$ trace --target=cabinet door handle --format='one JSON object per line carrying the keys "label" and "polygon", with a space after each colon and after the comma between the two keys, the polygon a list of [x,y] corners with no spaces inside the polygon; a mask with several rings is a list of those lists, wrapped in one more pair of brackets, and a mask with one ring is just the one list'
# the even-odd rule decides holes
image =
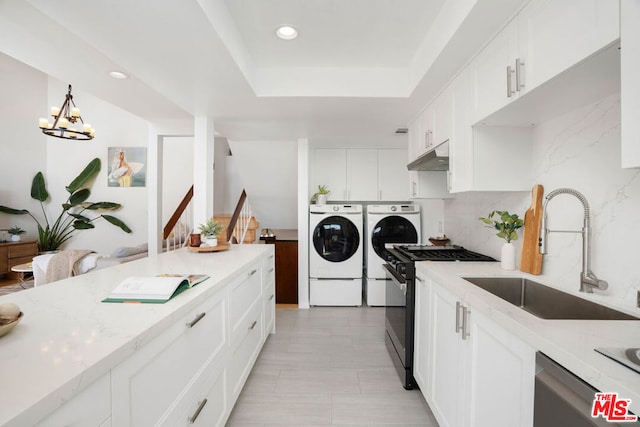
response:
{"label": "cabinet door handle", "polygon": [[269,256],[268,259],[273,259],[274,257],[273,253],[272,255]]}
{"label": "cabinet door handle", "polygon": [[516,61],[515,71],[516,79],[516,91],[520,91],[524,86],[522,75],[523,75],[522,67],[524,66],[524,62],[519,59],[521,58],[517,58]]}
{"label": "cabinet door handle", "polygon": [[269,299],[269,301],[273,300],[274,299],[274,295],[273,293]]}
{"label": "cabinet door handle", "polygon": [[252,330],[255,328],[255,327],[257,323],[257,320],[254,320],[250,327],[247,329]]}
{"label": "cabinet door handle", "polygon": [[423,280],[425,279],[423,279],[420,277],[416,275],[415,277],[417,281],[421,282],[422,283],[426,282]]}
{"label": "cabinet door handle", "polygon": [[455,332],[458,333],[460,332],[462,327],[461,322],[461,317],[460,312],[461,308],[463,308],[462,304],[458,301],[456,301],[456,315]]}
{"label": "cabinet door handle", "polygon": [[191,328],[201,320],[206,314],[207,313],[203,312],[195,317],[192,321],[185,324],[187,327]]}
{"label": "cabinet door handle", "polygon": [[207,399],[205,398],[203,401],[199,402],[198,408],[196,410],[192,416],[188,418],[188,420],[190,424],[194,424],[200,413],[206,404],[207,403]]}
{"label": "cabinet door handle", "polygon": [[507,97],[511,97],[514,93],[512,89],[512,75],[514,71],[513,72],[511,65],[507,66]]}
{"label": "cabinet door handle", "polygon": [[272,268],[270,268],[268,272],[270,273],[274,271],[274,270],[273,266]]}
{"label": "cabinet door handle", "polygon": [[248,272],[248,277],[250,277],[254,275],[257,271],[255,268],[254,270],[252,270],[249,274]]}
{"label": "cabinet door handle", "polygon": [[470,310],[463,306],[462,330],[462,339],[465,340],[470,336],[469,328],[468,330],[469,322]]}

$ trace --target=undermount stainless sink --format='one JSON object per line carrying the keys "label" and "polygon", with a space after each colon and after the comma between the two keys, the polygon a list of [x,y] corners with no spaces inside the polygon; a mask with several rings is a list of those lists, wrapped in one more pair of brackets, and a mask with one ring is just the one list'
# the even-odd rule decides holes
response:
{"label": "undermount stainless sink", "polygon": [[533,281],[525,278],[494,277],[488,278],[480,278],[464,277],[467,281],[542,319],[569,319],[592,320],[640,320],[640,318],[597,304]]}

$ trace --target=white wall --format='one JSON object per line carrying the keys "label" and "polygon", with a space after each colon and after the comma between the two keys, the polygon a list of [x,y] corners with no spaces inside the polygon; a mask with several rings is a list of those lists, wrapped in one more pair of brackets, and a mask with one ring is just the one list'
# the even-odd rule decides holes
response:
{"label": "white wall", "polygon": [[162,216],[162,225],[166,224],[169,219],[174,212],[186,193],[193,184],[193,166],[194,146],[192,137],[164,137],[162,142],[163,150],[163,165],[162,182],[163,194],[162,207],[163,211]]}
{"label": "white wall", "polygon": [[[36,213],[40,205],[30,197],[31,180],[38,171],[46,171],[46,138],[37,126],[38,118],[48,113],[47,88],[47,77],[42,73],[0,53],[0,97],[3,101],[0,105],[0,204],[18,209],[27,209]],[[22,239],[36,240],[37,236],[36,227],[31,217],[0,214],[0,230],[19,225],[28,232]]]}
{"label": "white wall", "polygon": [[[123,220],[134,232],[127,234],[103,220],[97,220],[93,230],[76,231],[64,248],[87,248],[105,254],[120,246],[133,246],[147,241],[147,188],[155,184],[148,181],[145,188],[119,188],[107,186],[108,147],[148,147],[148,122],[123,110],[82,91],[80,87],[73,87],[74,101],[81,110],[84,120],[96,128],[96,137],[90,141],[71,141],[44,136],[38,127],[38,118],[48,116],[51,106],[61,106],[69,83],[54,79],[0,52],[0,97],[6,101],[0,104],[0,205],[29,210],[40,220],[44,220],[39,203],[30,197],[31,181],[37,172],[42,170],[51,199],[46,204],[49,219],[53,221],[61,211],[60,205],[69,197],[64,187],[70,183],[95,156],[102,160],[102,168],[92,187],[90,201],[110,201],[122,204],[122,208],[113,214]],[[165,139],[163,202],[163,212],[170,211],[166,216],[171,214],[193,181],[193,138],[170,138]],[[30,217],[0,214],[0,229],[17,225],[28,231],[23,239],[37,240],[36,225]]]}
{"label": "white wall", "polygon": [[[640,239],[640,170],[620,168],[620,95],[616,94],[539,125],[534,130],[533,161],[535,182],[543,185],[547,194],[556,188],[569,187],[580,191],[588,199],[591,209],[592,243],[592,269],[597,276],[609,282],[609,291],[596,293],[604,294],[601,299],[611,304],[632,307],[636,307],[636,293],[640,288],[640,270],[638,266],[636,242]],[[492,209],[505,209],[523,216],[530,203],[530,193],[469,193],[445,202],[446,230],[455,242],[499,258],[502,241],[492,231],[483,227],[477,217],[487,215]],[[581,239],[579,235],[567,234],[549,234],[548,253],[544,258],[541,280],[570,291],[578,291],[581,266]],[[548,211],[549,229],[581,229],[583,214],[581,204],[571,196],[559,195],[550,202]]]}
{"label": "white wall", "polygon": [[249,200],[254,209],[256,218],[260,223],[260,228],[283,229],[297,229],[297,188],[298,172],[297,141],[229,141],[237,170],[245,189]]}

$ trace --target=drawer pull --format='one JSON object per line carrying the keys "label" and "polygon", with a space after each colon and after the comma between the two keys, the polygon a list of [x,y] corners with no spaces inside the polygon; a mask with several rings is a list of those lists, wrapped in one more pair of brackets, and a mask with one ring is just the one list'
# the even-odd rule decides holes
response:
{"label": "drawer pull", "polygon": [[248,275],[248,277],[249,277],[255,274],[257,271],[256,269],[252,270]]}
{"label": "drawer pull", "polygon": [[192,416],[188,418],[188,420],[190,424],[194,424],[197,418],[202,410],[206,404],[207,403],[207,399],[205,398],[203,401],[199,402],[199,405],[195,412]]}
{"label": "drawer pull", "polygon": [[271,270],[270,268],[268,272],[270,273],[274,271],[274,269],[272,266]]}
{"label": "drawer pull", "polygon": [[195,319],[190,322],[184,324],[190,328],[191,328],[201,320],[206,314],[207,313],[203,312],[195,317]]}
{"label": "drawer pull", "polygon": [[253,322],[249,328],[247,329],[252,330],[255,328],[255,327],[257,323],[257,321],[253,321]]}
{"label": "drawer pull", "polygon": [[268,259],[273,259],[274,257],[273,253],[272,255],[269,256]]}
{"label": "drawer pull", "polygon": [[275,295],[273,293],[269,299],[269,301],[273,300]]}

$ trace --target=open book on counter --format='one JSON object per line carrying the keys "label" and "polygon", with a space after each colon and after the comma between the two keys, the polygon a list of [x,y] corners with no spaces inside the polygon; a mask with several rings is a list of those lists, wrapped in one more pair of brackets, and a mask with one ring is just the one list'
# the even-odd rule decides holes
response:
{"label": "open book on counter", "polygon": [[157,276],[134,276],[128,277],[119,284],[102,302],[131,303],[164,303],[185,290],[198,284],[211,277],[203,274],[192,274],[188,275],[174,274],[161,274]]}

